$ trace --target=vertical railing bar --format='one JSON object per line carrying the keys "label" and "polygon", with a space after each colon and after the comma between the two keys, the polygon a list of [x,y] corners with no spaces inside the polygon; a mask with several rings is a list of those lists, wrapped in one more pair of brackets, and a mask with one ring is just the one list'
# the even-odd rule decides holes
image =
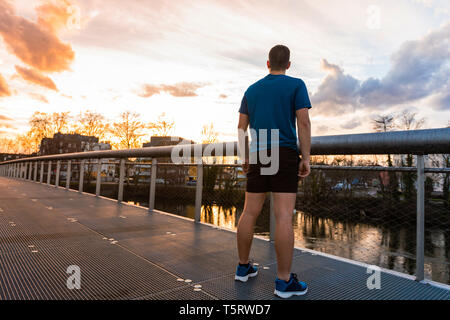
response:
{"label": "vertical railing bar", "polygon": [[68,190],[70,189],[71,175],[71,165],[72,161],[70,160],[68,160],[66,174],[66,189]]}
{"label": "vertical railing bar", "polygon": [[157,165],[157,159],[155,158],[152,159],[151,172],[150,182],[149,201],[149,211],[153,211],[155,207],[155,195],[156,189],[155,191],[156,185]]}
{"label": "vertical railing bar", "polygon": [[424,222],[424,195],[424,180],[424,155],[416,155],[417,171],[417,212],[416,251],[416,281],[424,281],[424,235],[425,231]]}
{"label": "vertical railing bar", "polygon": [[97,170],[96,187],[96,193],[95,193],[97,197],[100,196],[101,180],[101,172],[102,160],[100,157],[98,160],[97,166]]}
{"label": "vertical railing bar", "polygon": [[124,184],[125,166],[125,159],[123,158],[121,159],[120,160],[120,168],[119,173],[118,198],[118,203],[121,203],[123,200],[123,188]]}
{"label": "vertical railing bar", "polygon": [[28,180],[30,180],[31,182],[32,178],[32,162],[29,162],[28,176]]}
{"label": "vertical railing bar", "polygon": [[49,161],[48,164],[48,169],[47,180],[47,184],[50,185],[51,177],[51,169],[52,161]]}
{"label": "vertical railing bar", "polygon": [[34,176],[33,180],[36,182],[37,182],[37,178],[38,166],[38,161],[36,161],[35,164],[34,172]]}
{"label": "vertical railing bar", "polygon": [[55,187],[59,187],[60,172],[61,162],[59,159],[57,162],[56,176],[55,179]]}
{"label": "vertical railing bar", "polygon": [[41,161],[41,165],[40,176],[40,182],[42,185],[43,181],[44,169],[45,162],[43,161]]}
{"label": "vertical railing bar", "polygon": [[82,161],[81,159],[79,166],[80,166],[79,171],[79,189],[79,193],[81,193],[83,192],[84,176],[85,159],[83,159]]}
{"label": "vertical railing bar", "polygon": [[196,222],[200,222],[201,218],[202,197],[203,181],[203,164],[201,161],[197,166],[197,180],[196,187],[195,208],[195,216],[194,221]]}

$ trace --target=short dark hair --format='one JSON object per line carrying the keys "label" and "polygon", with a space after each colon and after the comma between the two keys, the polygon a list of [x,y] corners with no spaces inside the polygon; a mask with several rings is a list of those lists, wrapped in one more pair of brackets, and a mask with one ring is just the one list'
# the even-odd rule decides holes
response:
{"label": "short dark hair", "polygon": [[270,69],[275,71],[286,70],[288,66],[288,64],[290,60],[290,52],[289,48],[283,45],[276,45],[270,50],[269,55]]}

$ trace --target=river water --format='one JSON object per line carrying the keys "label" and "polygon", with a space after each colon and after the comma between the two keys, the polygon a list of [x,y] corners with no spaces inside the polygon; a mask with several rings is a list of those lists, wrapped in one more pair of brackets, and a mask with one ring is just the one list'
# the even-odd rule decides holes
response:
{"label": "river water", "polygon": [[[358,261],[409,274],[415,274],[415,224],[408,224],[390,229],[386,227],[348,221],[343,222],[336,219],[316,217],[297,209],[293,216],[293,222],[296,246],[310,249]],[[425,242],[425,268],[426,278],[439,282],[450,284],[450,239],[449,230],[426,228]],[[212,206],[202,206],[201,221],[232,230],[236,230],[238,221],[242,210],[235,207]],[[155,205],[156,209],[194,219],[195,207],[189,204],[175,204],[171,202],[157,200]],[[268,210],[263,210],[255,226],[255,234],[269,238],[269,217]],[[147,206],[146,202],[139,205]]]}

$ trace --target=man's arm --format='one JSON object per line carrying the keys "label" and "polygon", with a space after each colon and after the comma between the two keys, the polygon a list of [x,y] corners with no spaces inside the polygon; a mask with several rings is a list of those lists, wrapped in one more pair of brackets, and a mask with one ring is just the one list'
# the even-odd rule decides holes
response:
{"label": "man's arm", "polygon": [[249,141],[247,133],[247,131],[249,124],[249,118],[247,114],[239,113],[238,134],[238,149],[239,147],[240,158],[243,162],[243,169],[245,173],[247,173],[249,164]]}
{"label": "man's arm", "polygon": [[302,108],[296,111],[297,122],[298,132],[298,137],[300,142],[301,156],[301,162],[299,166],[299,176],[304,178],[310,174],[310,168],[309,164],[310,160],[311,136],[311,125],[308,110],[308,108]]}

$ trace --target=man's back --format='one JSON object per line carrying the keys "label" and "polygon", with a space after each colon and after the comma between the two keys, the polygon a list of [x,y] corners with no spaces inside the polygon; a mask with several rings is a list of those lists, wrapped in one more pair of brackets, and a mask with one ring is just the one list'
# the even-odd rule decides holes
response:
{"label": "man's back", "polygon": [[[294,243],[294,235],[292,225],[292,217],[295,206],[299,179],[306,178],[309,174],[311,127],[308,113],[311,106],[305,84],[302,80],[284,75],[291,65],[289,47],[277,45],[270,50],[267,64],[270,74],[248,88],[241,102],[238,127],[239,153],[243,162],[243,170],[247,176],[244,210],[240,217],[237,230],[237,241],[239,261],[236,271],[235,279],[244,282],[258,275],[258,268],[249,263],[249,257],[255,223],[264,205],[266,193],[271,191],[275,216],[275,249],[277,257],[277,275],[274,294],[283,298],[306,294],[308,287],[304,281],[299,281],[296,275],[290,272],[291,268]],[[262,143],[261,139],[256,140],[254,135],[266,135],[262,130],[266,130],[269,137],[271,129],[278,129],[279,140],[269,145],[270,137],[265,138],[266,143]],[[246,133],[250,124],[252,135],[252,145],[251,150],[255,151],[271,148],[267,151],[248,153],[248,141]],[[296,122],[299,130],[298,138],[300,138],[301,160],[297,149]]]}
{"label": "man's back", "polygon": [[[252,142],[251,151],[263,150],[271,147],[271,142],[270,129],[279,129],[279,146],[284,147],[288,147],[297,150],[297,139],[295,121],[296,116],[295,111],[302,108],[311,108],[311,105],[305,84],[301,79],[288,76],[281,74],[280,75],[268,74],[267,76],[250,86],[244,94],[239,112],[249,116],[250,128],[256,130],[257,145],[253,141],[255,137],[252,137]],[[261,137],[259,134],[259,129],[268,129],[268,134],[265,141],[261,141]]]}

